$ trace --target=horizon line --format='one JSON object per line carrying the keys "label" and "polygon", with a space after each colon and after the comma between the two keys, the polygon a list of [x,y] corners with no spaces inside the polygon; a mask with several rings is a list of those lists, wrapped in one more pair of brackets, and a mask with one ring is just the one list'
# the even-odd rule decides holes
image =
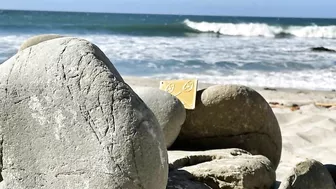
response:
{"label": "horizon line", "polygon": [[72,13],[83,13],[102,14],[122,14],[141,15],[139,14],[146,15],[159,15],[170,16],[168,15],[175,16],[196,16],[221,17],[240,17],[269,18],[284,18],[303,19],[336,19],[336,15],[335,17],[311,17],[299,16],[295,17],[285,16],[261,16],[241,15],[227,15],[207,14],[202,14],[204,15],[198,14],[200,15],[194,14],[185,14],[165,13],[153,13],[133,12],[108,12],[100,11],[102,12],[92,11],[78,11],[58,10],[45,10],[25,9],[10,9],[0,8],[0,11],[22,11],[41,12],[45,12]]}

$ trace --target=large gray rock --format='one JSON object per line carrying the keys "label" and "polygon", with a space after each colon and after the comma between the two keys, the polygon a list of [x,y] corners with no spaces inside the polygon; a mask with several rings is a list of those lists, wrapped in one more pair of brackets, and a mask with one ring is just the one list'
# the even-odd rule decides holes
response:
{"label": "large gray rock", "polygon": [[112,64],[98,47],[85,40],[67,37],[50,40],[28,48],[20,52],[0,66],[0,94],[1,174],[3,178],[2,185],[7,189],[37,189],[41,188],[50,189],[103,189],[107,188],[116,189],[161,189],[166,187],[168,172],[167,153],[162,132],[154,115],[141,100],[123,80]]}
{"label": "large gray rock", "polygon": [[246,150],[255,155],[263,155],[271,160],[275,167],[278,166],[281,154],[282,144],[281,132],[276,118],[270,106],[261,95],[252,89],[244,86],[232,85],[216,85],[197,92],[196,102],[196,106],[195,110],[187,110],[187,115],[185,123],[182,126],[180,134],[172,147],[173,149],[192,150],[199,150],[233,148],[237,148]]}
{"label": "large gray rock", "polygon": [[285,181],[282,182],[279,188],[280,189],[335,189],[336,187],[334,182],[326,167],[323,166],[323,164],[315,160],[310,159],[306,159],[308,160],[298,163],[294,169],[289,172],[287,177],[286,177]]}
{"label": "large gray rock", "polygon": [[40,43],[46,41],[58,38],[65,37],[57,34],[42,34],[40,35],[34,36],[29,38],[21,44],[20,49],[19,47],[19,51],[23,50],[27,48]]}
{"label": "large gray rock", "polygon": [[265,157],[260,155],[252,155],[246,151],[238,149],[226,149],[222,150],[214,150],[199,152],[173,151],[168,151],[169,159],[169,169],[168,189],[207,189],[211,188],[216,189],[234,189],[251,188],[268,189],[275,183],[275,170],[272,163]]}
{"label": "large gray rock", "polygon": [[186,111],[183,104],[174,96],[167,92],[163,91],[158,88],[145,87],[141,87],[133,87],[134,90],[145,103],[153,112],[157,119],[162,129],[163,129],[165,141],[167,148],[171,146],[177,137],[180,132],[181,126],[184,122],[186,118]]}

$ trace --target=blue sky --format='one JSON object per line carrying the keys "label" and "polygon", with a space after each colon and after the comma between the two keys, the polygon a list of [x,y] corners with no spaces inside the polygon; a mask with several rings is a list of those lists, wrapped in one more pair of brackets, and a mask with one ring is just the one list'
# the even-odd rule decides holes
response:
{"label": "blue sky", "polygon": [[0,9],[13,9],[36,10],[56,10],[73,11],[96,12],[116,12],[139,13],[152,13],[175,14],[190,14],[213,15],[230,15],[253,16],[275,16],[298,17],[331,17],[336,18],[336,0],[321,0],[317,1],[309,0],[3,0],[0,4]]}

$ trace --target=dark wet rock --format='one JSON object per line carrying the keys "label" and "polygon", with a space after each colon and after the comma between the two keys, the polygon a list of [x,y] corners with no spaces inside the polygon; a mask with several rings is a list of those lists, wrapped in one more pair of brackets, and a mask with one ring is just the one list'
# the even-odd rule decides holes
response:
{"label": "dark wet rock", "polygon": [[325,164],[324,166],[326,167],[333,179],[336,184],[336,165],[332,164]]}
{"label": "dark wet rock", "polygon": [[331,49],[323,47],[323,46],[319,47],[315,47],[311,48],[312,51],[317,52],[329,52],[336,53],[336,50]]}

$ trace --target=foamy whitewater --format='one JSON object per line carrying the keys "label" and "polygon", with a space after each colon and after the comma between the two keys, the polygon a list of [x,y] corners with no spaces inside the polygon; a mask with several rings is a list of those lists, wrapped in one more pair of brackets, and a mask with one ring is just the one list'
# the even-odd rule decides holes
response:
{"label": "foamy whitewater", "polygon": [[187,19],[183,22],[189,27],[202,32],[212,32],[221,34],[225,35],[236,36],[245,36],[249,37],[253,36],[270,37],[286,37],[294,36],[292,37],[313,38],[328,38],[332,39],[336,38],[336,26],[319,26],[315,25],[307,26],[290,26],[286,27],[280,26],[272,26],[262,23],[240,23],[236,24],[232,23],[220,23],[198,22],[193,22]]}
{"label": "foamy whitewater", "polygon": [[324,47],[336,50],[336,20],[330,19],[306,19],[226,17],[151,15],[109,14],[76,13],[38,12],[18,11],[0,11],[0,62],[4,61],[15,53],[22,42],[33,35],[44,33],[56,33],[84,38],[98,45],[110,59],[123,76],[139,76],[163,79],[196,78],[201,82],[241,84],[250,86],[295,88],[327,90],[336,89],[336,53],[328,52],[315,52],[310,49],[314,47]]}

